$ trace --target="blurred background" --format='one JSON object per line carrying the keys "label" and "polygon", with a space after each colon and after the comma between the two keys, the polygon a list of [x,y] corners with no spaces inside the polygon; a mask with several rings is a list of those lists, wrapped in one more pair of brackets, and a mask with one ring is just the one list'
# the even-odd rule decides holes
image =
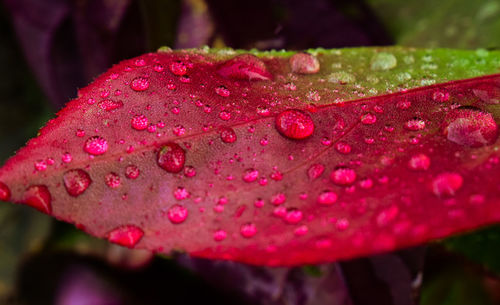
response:
{"label": "blurred background", "polygon": [[[68,101],[76,96],[77,89],[86,85],[116,62],[167,46],[174,48],[219,47],[296,50],[321,47],[326,48],[391,45],[477,49],[500,49],[500,0],[252,0],[3,0],[0,5],[0,161],[4,161],[28,140]],[[170,257],[154,257],[147,252],[122,248],[88,236],[73,228],[23,206],[0,203],[0,304],[57,305],[195,304],[216,302],[220,304],[286,304],[293,305],[354,304],[467,304],[483,305],[500,304],[500,228],[492,227],[423,247],[335,264],[289,268],[253,267],[235,263],[193,259],[179,253]]]}

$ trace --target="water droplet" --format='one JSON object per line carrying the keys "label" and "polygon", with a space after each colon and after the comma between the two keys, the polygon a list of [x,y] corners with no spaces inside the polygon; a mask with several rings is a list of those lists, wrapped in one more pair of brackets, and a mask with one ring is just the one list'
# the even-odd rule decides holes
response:
{"label": "water droplet", "polygon": [[411,105],[411,101],[410,101],[406,99],[402,99],[404,100],[400,100],[396,103],[396,107],[402,110],[408,109]]}
{"label": "water droplet", "polygon": [[289,60],[289,62],[292,72],[302,74],[314,74],[320,71],[320,64],[317,58],[310,54],[301,52],[293,55]]}
{"label": "water droplet", "polygon": [[370,68],[375,71],[388,70],[395,68],[397,65],[397,60],[395,56],[393,54],[385,52],[381,52],[376,54],[372,57],[371,62]]}
{"label": "water droplet", "polygon": [[184,175],[189,178],[194,177],[196,174],[196,169],[194,167],[190,166],[186,166],[184,169]]}
{"label": "water droplet", "polygon": [[242,178],[243,180],[244,181],[249,183],[254,181],[257,180],[258,176],[259,176],[259,172],[256,170],[252,168],[248,168],[250,169],[246,169],[244,173]]}
{"label": "water droplet", "polygon": [[496,86],[491,84],[485,83],[477,85],[474,89],[472,89],[473,94],[477,97],[482,101],[488,104],[499,104],[500,102],[500,86]]}
{"label": "water droplet", "polygon": [[184,126],[179,124],[175,126],[174,125],[173,134],[177,136],[181,136],[185,134],[186,130]]}
{"label": "water droplet", "polygon": [[99,136],[93,136],[95,137],[91,137],[85,142],[84,147],[84,151],[92,155],[100,155],[105,153],[108,149],[108,145],[107,141],[103,138]]}
{"label": "water droplet", "polygon": [[285,217],[284,215],[284,219],[287,223],[291,224],[295,224],[299,223],[302,219],[303,217],[303,213],[299,210],[295,208],[289,208],[287,211]]}
{"label": "water droplet", "polygon": [[107,99],[98,103],[98,106],[102,109],[106,111],[110,111],[123,107],[123,105],[124,105],[122,101],[115,101]]}
{"label": "water droplet", "polygon": [[178,187],[174,192],[174,197],[178,200],[183,200],[189,198],[191,194],[188,192],[186,188],[182,187]]}
{"label": "water droplet", "polygon": [[336,193],[330,190],[326,190],[319,194],[318,199],[317,197],[317,202],[322,205],[331,205],[336,202],[338,197]]}
{"label": "water droplet", "polygon": [[353,83],[357,80],[356,79],[355,75],[345,71],[338,71],[340,72],[336,72],[329,74],[327,80],[332,83],[346,84]]}
{"label": "water droplet", "polygon": [[177,204],[175,204],[170,207],[167,213],[168,219],[174,224],[179,224],[185,221],[188,215],[188,210],[184,206]]}
{"label": "water droplet", "polygon": [[228,127],[221,127],[220,131],[220,135],[221,139],[224,143],[232,143],[236,141],[237,139],[236,133],[235,132],[232,128]]}
{"label": "water droplet", "polygon": [[224,97],[228,97],[230,94],[229,88],[228,90],[225,86],[218,86],[220,87],[216,87],[215,90],[216,94],[218,94],[220,96]]}
{"label": "water droplet", "polygon": [[310,116],[304,112],[299,110],[292,109],[281,112],[276,118],[276,127],[279,132],[283,135],[289,138],[294,139],[304,139],[312,135],[314,128],[314,124]]}
{"label": "water droplet", "polygon": [[457,173],[447,172],[438,175],[432,182],[432,190],[435,195],[441,198],[444,198],[454,196],[458,190],[462,187],[463,181],[462,176]]}
{"label": "water droplet", "polygon": [[257,232],[257,230],[256,226],[252,223],[246,223],[241,226],[240,231],[241,235],[246,238],[250,238],[254,236]]}
{"label": "water droplet", "polygon": [[131,248],[135,246],[143,237],[144,233],[140,228],[134,225],[123,225],[112,230],[106,234],[107,238],[110,242],[115,243],[122,246]]}
{"label": "water droplet", "polygon": [[449,93],[444,91],[438,90],[432,94],[432,99],[437,102],[444,102],[448,101],[450,97]]}
{"label": "water droplet", "polygon": [[342,154],[349,154],[351,151],[351,147],[348,143],[341,141],[337,142],[335,145],[336,152],[337,151]]}
{"label": "water droplet", "polygon": [[369,125],[374,124],[377,120],[375,114],[369,113],[365,113],[360,117],[360,121],[365,125]]}
{"label": "water droplet", "polygon": [[250,54],[243,54],[237,56],[232,59],[227,61],[220,66],[217,71],[218,74],[226,78],[230,78],[238,80],[268,80],[272,78],[272,76],[267,69],[266,65],[262,60],[255,56]]}
{"label": "water droplet", "polygon": [[356,178],[356,174],[354,170],[350,168],[344,166],[340,166],[335,168],[332,172],[330,177],[333,182],[338,185],[348,185],[352,184],[355,180]]}
{"label": "water droplet", "polygon": [[227,237],[227,233],[223,230],[217,230],[216,232],[215,230],[213,237],[215,241],[219,242],[223,240]]}
{"label": "water droplet", "polygon": [[426,124],[424,120],[416,117],[412,119],[411,119],[406,122],[405,121],[404,127],[405,129],[413,131],[423,130],[426,126]]}
{"label": "water droplet", "polygon": [[150,84],[148,79],[143,77],[135,77],[130,84],[131,89],[132,89],[135,91],[144,91],[148,89]]}
{"label": "water droplet", "polygon": [[119,175],[113,172],[109,173],[105,176],[105,183],[108,187],[113,188],[117,188],[121,185],[121,181]]}
{"label": "water droplet", "polygon": [[314,180],[318,178],[323,174],[325,167],[321,164],[312,164],[309,168],[307,172],[309,179]]}
{"label": "water droplet", "polygon": [[170,64],[170,70],[174,75],[179,76],[183,76],[187,74],[187,67],[185,63],[181,61],[176,61]]}
{"label": "water droplet", "polygon": [[164,145],[159,151],[157,155],[157,162],[159,166],[168,172],[173,173],[178,173],[183,169],[185,161],[185,151],[176,143],[171,142]]}
{"label": "water droplet", "polygon": [[146,116],[144,115],[137,115],[132,118],[131,123],[132,128],[136,129],[137,130],[143,130],[147,128],[148,126],[148,120]]}
{"label": "water droplet", "polygon": [[373,180],[369,178],[365,178],[363,179],[359,182],[359,186],[364,189],[371,189],[369,188],[373,187]]}
{"label": "water droplet", "polygon": [[136,179],[140,175],[140,171],[138,167],[134,165],[128,165],[125,169],[125,176],[129,179]]}
{"label": "water droplet", "polygon": [[219,118],[222,120],[227,121],[231,119],[231,113],[227,111],[221,111],[219,114]]}
{"label": "water droplet", "polygon": [[426,155],[422,153],[421,153],[413,156],[412,156],[408,162],[408,166],[410,169],[417,170],[427,170],[430,166],[430,162],[431,164],[430,158]]}
{"label": "water droplet", "polygon": [[37,160],[34,165],[35,169],[38,171],[43,171],[47,169],[47,164],[45,160]]}
{"label": "water droplet", "polygon": [[279,205],[283,204],[286,200],[286,195],[283,193],[277,193],[271,197],[271,203],[274,205]]}
{"label": "water droplet", "polygon": [[68,171],[64,173],[63,177],[63,181],[68,194],[75,197],[80,195],[85,192],[85,191],[89,186],[92,182],[91,178],[87,172],[81,169],[74,169]]}
{"label": "water droplet", "polygon": [[486,112],[474,107],[460,107],[450,111],[445,118],[443,128],[443,133],[447,138],[449,140],[460,145],[472,147],[479,147],[492,144],[498,139],[498,127],[491,113]]}
{"label": "water droplet", "polygon": [[72,160],[72,155],[69,153],[67,152],[63,154],[61,158],[62,162],[66,163],[70,163]]}
{"label": "water droplet", "polygon": [[11,196],[11,194],[10,190],[7,185],[2,182],[0,182],[0,201],[9,201]]}
{"label": "water droplet", "polygon": [[51,201],[52,201],[52,197],[48,189],[45,185],[35,185],[27,188],[24,194],[23,202],[27,205],[32,207],[46,214],[50,214],[52,210]]}
{"label": "water droplet", "polygon": [[307,234],[308,230],[308,227],[306,225],[302,225],[295,229],[294,234],[297,236],[301,236]]}

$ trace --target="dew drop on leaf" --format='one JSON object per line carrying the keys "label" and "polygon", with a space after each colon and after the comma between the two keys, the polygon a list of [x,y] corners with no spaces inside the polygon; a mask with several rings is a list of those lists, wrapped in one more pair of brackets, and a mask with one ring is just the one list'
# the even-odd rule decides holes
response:
{"label": "dew drop on leaf", "polygon": [[259,176],[259,172],[256,170],[252,168],[250,168],[245,170],[242,178],[243,180],[244,181],[249,183],[254,181],[257,180],[258,176]]}
{"label": "dew drop on leaf", "polygon": [[474,107],[461,107],[451,110],[446,116],[444,121],[443,132],[444,136],[449,140],[460,145],[475,147],[480,147],[485,145],[489,145],[495,142],[498,136],[498,127],[491,113],[486,112]]}
{"label": "dew drop on leaf", "polygon": [[63,178],[65,188],[69,195],[76,197],[84,193],[90,185],[92,181],[88,173],[82,169],[73,169],[64,173]]}
{"label": "dew drop on leaf", "polygon": [[170,221],[174,224],[179,224],[185,221],[188,215],[188,210],[184,206],[177,204],[173,204],[169,209],[167,213],[167,216]]}
{"label": "dew drop on leaf", "polygon": [[335,184],[343,186],[352,184],[355,181],[356,177],[356,172],[352,169],[344,166],[340,166],[335,168],[332,172],[330,176],[331,179]]}
{"label": "dew drop on leaf", "polygon": [[330,190],[327,190],[320,193],[317,199],[317,202],[322,205],[331,205],[336,202],[338,197],[336,193]]}
{"label": "dew drop on leaf", "polygon": [[220,134],[221,140],[225,143],[232,143],[236,141],[237,139],[237,137],[235,132],[232,128],[228,127],[222,127],[220,130]]}
{"label": "dew drop on leaf", "polygon": [[374,55],[371,60],[370,66],[371,70],[378,71],[389,70],[395,68],[397,65],[397,60],[395,56],[391,53],[383,52],[381,52]]}
{"label": "dew drop on leaf", "polygon": [[24,194],[23,202],[27,205],[32,207],[46,214],[50,214],[52,210],[51,201],[52,203],[52,197],[48,189],[45,185],[34,185],[27,188]]}
{"label": "dew drop on leaf", "polygon": [[255,55],[247,54],[243,54],[237,56],[232,59],[227,61],[220,66],[217,71],[218,74],[226,78],[230,78],[236,80],[267,80],[271,79],[272,75],[268,71],[266,66],[264,62]]}
{"label": "dew drop on leaf", "polygon": [[134,78],[130,84],[131,89],[132,89],[135,91],[144,91],[148,89],[150,84],[148,79],[143,77],[136,77],[138,78]]}
{"label": "dew drop on leaf", "polygon": [[102,109],[106,111],[110,111],[123,107],[123,105],[124,105],[122,101],[115,101],[107,99],[98,103],[98,106]]}
{"label": "dew drop on leaf", "polygon": [[463,186],[463,180],[462,176],[457,173],[446,172],[441,174],[440,174],[433,179],[432,184],[432,190],[435,195],[441,198],[444,198],[454,196],[458,190]]}
{"label": "dew drop on leaf", "polygon": [[137,115],[132,118],[131,123],[132,128],[133,128],[136,130],[143,130],[147,128],[148,126],[148,120],[146,116],[144,115]]}
{"label": "dew drop on leaf", "polygon": [[413,131],[423,130],[426,126],[425,120],[418,118],[415,117],[405,122],[404,127],[404,128],[408,130]]}
{"label": "dew drop on leaf", "polygon": [[240,232],[242,236],[246,238],[250,238],[254,236],[257,232],[257,228],[256,228],[255,224],[251,223],[245,223],[247,224],[243,224],[240,228]]}
{"label": "dew drop on leaf", "polygon": [[121,181],[119,175],[113,172],[109,173],[105,176],[105,183],[108,187],[113,188],[117,188],[121,185]]}
{"label": "dew drop on leaf", "polygon": [[360,117],[361,123],[365,125],[369,125],[374,124],[377,120],[375,114],[369,113],[365,113]]}
{"label": "dew drop on leaf", "polygon": [[279,132],[283,135],[289,138],[294,139],[304,139],[312,135],[314,128],[314,124],[310,116],[306,113],[300,110],[292,109],[281,112],[276,118],[276,127]]}
{"label": "dew drop on leaf", "polygon": [[421,153],[419,154],[413,155],[408,162],[408,167],[413,170],[427,170],[430,166],[431,162],[429,157],[425,154]]}
{"label": "dew drop on leaf", "polygon": [[218,230],[214,232],[213,237],[215,241],[219,242],[223,240],[227,237],[227,235],[226,231],[222,230]]}
{"label": "dew drop on leaf", "polygon": [[224,97],[228,97],[230,95],[230,91],[224,86],[220,86],[215,88],[215,92],[220,96]]}
{"label": "dew drop on leaf", "polygon": [[181,61],[176,61],[170,64],[170,70],[174,75],[178,76],[182,76],[186,75],[187,71],[187,67],[185,63]]}
{"label": "dew drop on leaf", "polygon": [[134,165],[128,165],[125,169],[125,176],[129,179],[136,179],[140,175],[140,171],[138,167]]}
{"label": "dew drop on leaf", "polygon": [[348,154],[350,153],[352,148],[351,147],[348,143],[341,141],[340,141],[336,143],[335,146],[336,151],[342,154]]}
{"label": "dew drop on leaf", "polygon": [[106,234],[108,240],[119,245],[131,248],[133,247],[140,241],[144,234],[143,230],[138,227],[134,225],[123,225],[112,230]]}
{"label": "dew drop on leaf", "polygon": [[87,140],[84,145],[84,151],[92,155],[100,155],[105,153],[108,149],[108,145],[107,141],[103,138],[99,136],[95,136],[88,139]]}
{"label": "dew drop on leaf", "polygon": [[314,74],[320,71],[320,64],[317,58],[310,54],[301,52],[293,55],[289,60],[289,62],[292,72],[302,74]]}
{"label": "dew drop on leaf", "polygon": [[312,164],[309,168],[307,172],[309,179],[314,180],[318,178],[323,174],[325,167],[321,164]]}
{"label": "dew drop on leaf", "polygon": [[0,201],[6,201],[10,200],[11,194],[10,190],[7,185],[2,182],[0,182]]}
{"label": "dew drop on leaf", "polygon": [[157,162],[159,166],[168,172],[173,173],[178,173],[183,169],[185,161],[185,151],[176,143],[171,142],[164,145],[159,151],[157,155]]}
{"label": "dew drop on leaf", "polygon": [[296,224],[300,222],[302,220],[303,216],[303,212],[295,208],[289,208],[284,216],[285,223],[286,222],[290,224]]}

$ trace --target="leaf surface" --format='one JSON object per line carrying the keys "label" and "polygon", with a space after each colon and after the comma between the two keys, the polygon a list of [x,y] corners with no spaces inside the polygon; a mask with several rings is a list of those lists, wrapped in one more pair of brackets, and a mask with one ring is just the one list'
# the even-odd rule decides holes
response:
{"label": "leaf surface", "polygon": [[[499,52],[482,53],[446,50],[419,50],[399,48],[311,50],[312,54],[273,52],[254,55],[228,50],[163,51],[144,55],[116,65],[85,88],[33,139],[0,169],[0,199],[27,204],[64,221],[70,222],[89,233],[122,245],[167,253],[173,250],[185,251],[195,256],[233,260],[262,265],[297,265],[351,258],[413,245],[499,220],[498,135],[500,76]],[[457,81],[446,81],[485,75],[492,75]]]}

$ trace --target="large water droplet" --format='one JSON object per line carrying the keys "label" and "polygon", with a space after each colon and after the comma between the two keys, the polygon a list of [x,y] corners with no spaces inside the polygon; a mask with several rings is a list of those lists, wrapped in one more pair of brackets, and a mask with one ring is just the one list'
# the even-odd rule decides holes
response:
{"label": "large water droplet", "polygon": [[314,74],[320,71],[320,64],[317,58],[310,54],[301,52],[295,54],[290,58],[289,62],[292,72],[302,74]]}
{"label": "large water droplet", "polygon": [[64,184],[68,194],[75,197],[80,195],[85,192],[85,191],[89,186],[92,182],[92,181],[88,173],[82,169],[74,169],[68,171],[64,173],[63,178]]}
{"label": "large water droplet", "polygon": [[135,77],[130,84],[131,89],[132,89],[135,91],[144,91],[148,89],[150,84],[148,79],[143,77]]}
{"label": "large water droplet", "polygon": [[137,115],[132,118],[131,123],[132,128],[136,129],[137,130],[143,130],[147,128],[148,126],[148,120],[146,116],[144,115]]}
{"label": "large water droplet", "polygon": [[447,138],[448,140],[461,145],[473,147],[479,147],[492,144],[498,139],[498,127],[493,117],[490,113],[486,112],[474,107],[459,107],[459,108],[452,110],[446,115],[443,127],[443,133]]}
{"label": "large water droplet", "polygon": [[397,65],[397,60],[395,56],[393,54],[385,52],[381,52],[376,54],[372,57],[371,62],[370,68],[375,71],[385,70],[389,70],[395,68]]}
{"label": "large water droplet", "polygon": [[356,178],[356,174],[354,170],[350,168],[344,166],[340,166],[335,168],[332,172],[330,177],[333,182],[338,185],[348,185],[352,184],[355,180]]}
{"label": "large water droplet", "polygon": [[144,234],[143,230],[138,227],[134,225],[123,225],[112,230],[106,234],[107,239],[111,242],[123,246],[131,248],[135,246],[142,238]]}
{"label": "large water droplet", "polygon": [[188,210],[184,206],[177,204],[175,204],[170,207],[167,213],[168,219],[174,224],[179,224],[185,221],[188,215]]}
{"label": "large water droplet", "polygon": [[46,214],[50,214],[52,210],[51,201],[52,201],[52,197],[48,189],[45,185],[35,185],[27,188],[24,194],[23,202],[27,205],[32,207]]}
{"label": "large water droplet", "polygon": [[157,155],[157,162],[159,166],[168,172],[173,173],[178,173],[183,169],[185,161],[185,151],[176,143],[171,142],[164,145],[159,151]]}
{"label": "large water droplet", "polygon": [[435,195],[441,198],[445,197],[443,198],[454,196],[458,190],[462,187],[463,181],[462,176],[457,173],[447,172],[440,174],[433,179],[432,184],[432,190]]}
{"label": "large water droplet", "polygon": [[272,78],[272,76],[269,72],[264,62],[256,56],[248,54],[242,54],[244,55],[239,55],[228,61],[224,63],[218,68],[217,73],[222,76],[228,78],[239,80],[268,80]]}
{"label": "large water droplet", "polygon": [[281,112],[276,118],[276,127],[279,132],[283,135],[289,138],[294,139],[304,139],[312,135],[314,128],[314,124],[310,116],[306,113],[300,110],[291,109]]}
{"label": "large water droplet", "polygon": [[84,145],[84,151],[90,154],[95,155],[100,155],[105,153],[108,149],[108,145],[107,141],[103,138],[98,136],[95,136],[88,139],[87,140]]}
{"label": "large water droplet", "polygon": [[257,233],[257,229],[255,225],[256,224],[250,223],[245,223],[247,224],[243,224],[240,229],[240,232],[243,237],[248,238],[252,237]]}
{"label": "large water droplet", "polygon": [[226,143],[232,143],[236,141],[237,139],[236,133],[235,132],[232,128],[228,127],[221,127],[220,132],[220,136],[222,141]]}
{"label": "large water droplet", "polygon": [[187,66],[184,62],[180,61],[176,61],[170,64],[170,70],[174,75],[179,76],[183,76],[187,74]]}
{"label": "large water droplet", "polygon": [[11,196],[11,194],[10,190],[7,185],[2,182],[0,182],[0,201],[9,201]]}

